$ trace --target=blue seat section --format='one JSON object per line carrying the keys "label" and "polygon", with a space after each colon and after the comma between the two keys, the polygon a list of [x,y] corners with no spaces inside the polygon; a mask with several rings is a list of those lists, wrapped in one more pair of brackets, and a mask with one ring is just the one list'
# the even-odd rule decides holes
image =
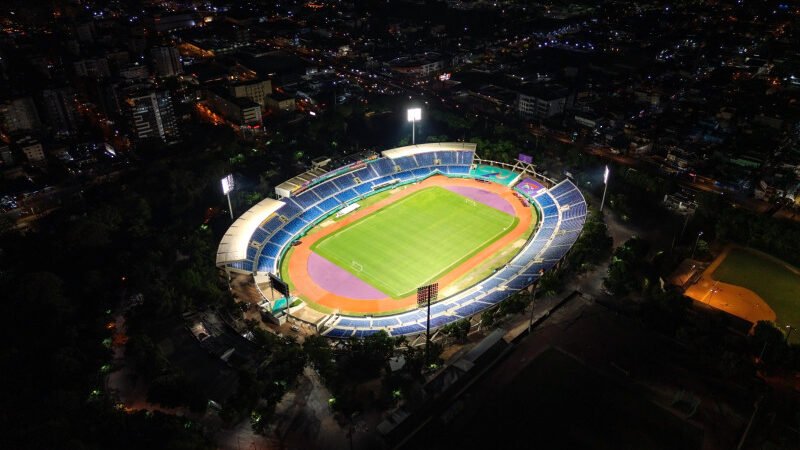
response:
{"label": "blue seat section", "polygon": [[283,231],[290,234],[290,235],[294,235],[300,232],[307,224],[306,222],[299,218],[297,218],[286,225],[283,229]]}
{"label": "blue seat section", "polygon": [[359,330],[356,330],[353,336],[353,337],[360,338],[366,337],[372,335],[376,333],[380,330],[367,329],[363,330],[361,329],[357,329]]}
{"label": "blue seat section", "polygon": [[327,213],[340,205],[340,202],[335,198],[329,198],[320,203],[318,206],[320,209]]}
{"label": "blue seat section", "polygon": [[423,177],[431,173],[434,169],[428,168],[420,168],[412,171],[414,177]]}
{"label": "blue seat section", "polygon": [[272,234],[280,228],[284,223],[276,216],[271,219],[262,225],[262,227],[268,234]]}
{"label": "blue seat section", "polygon": [[230,267],[241,270],[250,271],[254,270],[253,269],[253,263],[250,261],[235,261],[237,262],[229,263]]}
{"label": "blue seat section", "polygon": [[549,193],[544,193],[535,197],[534,199],[539,205],[542,210],[552,205],[555,205],[555,202],[552,196],[549,195]]}
{"label": "blue seat section", "polygon": [[457,153],[458,163],[462,164],[471,165],[473,161],[474,156],[474,152],[466,151],[458,151]]}
{"label": "blue seat section", "polygon": [[383,176],[388,175],[395,173],[394,165],[390,159],[386,158],[380,158],[369,165],[376,171],[379,176]]}
{"label": "blue seat section", "polygon": [[313,191],[307,191],[295,197],[292,197],[295,202],[300,205],[301,208],[305,209],[310,207],[318,202],[319,202],[319,198],[315,195]]}
{"label": "blue seat section", "polygon": [[248,246],[247,248],[246,259],[251,260],[251,261],[255,259],[256,255],[258,252],[258,248],[252,246]]}
{"label": "blue seat section", "polygon": [[400,167],[402,171],[410,170],[418,167],[418,165],[413,157],[414,156],[406,156],[404,157],[398,158],[394,160],[394,163]]}
{"label": "blue seat section", "polygon": [[301,219],[308,223],[311,223],[320,217],[325,213],[321,209],[315,206],[303,212],[299,217]]}
{"label": "blue seat section", "polygon": [[469,166],[450,166],[448,169],[449,173],[454,174],[462,174],[464,175],[469,174],[470,168]]}
{"label": "blue seat section", "polygon": [[482,302],[493,304],[497,304],[511,295],[513,293],[510,291],[494,291],[481,299]]}
{"label": "blue seat section", "polygon": [[544,216],[557,216],[559,211],[558,207],[555,205],[551,205],[543,209],[543,212]]}
{"label": "blue seat section", "polygon": [[444,312],[453,307],[453,306],[450,302],[446,301],[442,301],[435,304],[431,305],[431,314],[433,315],[438,314]]}
{"label": "blue seat section", "polygon": [[365,318],[345,317],[341,317],[336,324],[337,327],[370,327],[370,319]]}
{"label": "blue seat section", "polygon": [[529,285],[539,277],[531,277],[517,276],[507,283],[508,288],[514,290],[521,290]]}
{"label": "blue seat section", "polygon": [[455,314],[456,314],[462,317],[468,317],[487,308],[488,305],[481,303],[472,302],[465,305],[455,310]]}
{"label": "blue seat section", "polygon": [[457,152],[446,151],[444,152],[436,152],[436,158],[439,159],[441,164],[449,166],[459,164]]}
{"label": "blue seat section", "polygon": [[339,202],[343,203],[348,201],[358,196],[357,195],[352,189],[349,189],[335,196],[335,197]]}
{"label": "blue seat section", "polygon": [[581,229],[585,221],[584,217],[579,217],[581,218],[566,220],[561,223],[561,230],[569,231],[573,230],[577,230]]}
{"label": "blue seat section", "polygon": [[280,247],[287,243],[291,239],[292,235],[280,229],[270,240],[270,244],[271,243]]}
{"label": "blue seat section", "polygon": [[399,320],[395,317],[390,317],[386,318],[378,318],[372,319],[371,327],[382,327],[395,326],[400,324]]}
{"label": "blue seat section", "polygon": [[562,205],[575,205],[585,202],[582,196],[578,190],[574,189],[574,190],[570,191],[563,195],[557,198],[557,201]]}
{"label": "blue seat section", "polygon": [[579,218],[585,216],[587,211],[586,210],[586,203],[579,203],[577,204],[572,204],[570,208],[562,213],[562,220],[567,220],[575,218]]}
{"label": "blue seat section", "polygon": [[565,180],[555,186],[548,191],[555,199],[561,195],[566,193],[575,188],[574,184],[566,180]]}
{"label": "blue seat section", "polygon": [[397,174],[396,176],[398,180],[404,181],[415,177],[411,171],[406,171],[408,172],[402,172]]}
{"label": "blue seat section", "polygon": [[266,257],[277,258],[280,248],[279,246],[275,244],[270,242],[265,245],[262,250],[261,255],[262,257]]}
{"label": "blue seat section", "polygon": [[325,336],[335,338],[348,338],[352,336],[355,330],[335,328],[333,328],[328,330],[325,334]]}
{"label": "blue seat section", "polygon": [[[370,180],[379,176],[368,166],[357,170],[351,174],[353,178],[359,178],[363,182]],[[355,180],[354,181],[355,184]]]}
{"label": "blue seat section", "polygon": [[353,188],[355,192],[359,195],[363,195],[372,191],[372,183],[363,183]]}
{"label": "blue seat section", "polygon": [[340,189],[338,190],[344,190],[349,188],[355,185],[356,183],[350,175],[345,175],[337,178],[333,180],[334,184]]}
{"label": "blue seat section", "polygon": [[274,268],[275,258],[267,256],[262,253],[261,257],[259,258],[258,265],[258,271],[265,272],[272,272]]}
{"label": "blue seat section", "polygon": [[415,159],[416,159],[420,167],[425,167],[434,165],[435,154],[432,151],[427,153],[422,153],[415,155]]}
{"label": "blue seat section", "polygon": [[579,228],[578,230],[568,231],[570,232],[561,233],[552,240],[551,246],[569,245],[571,246],[577,239],[580,233]]}
{"label": "blue seat section", "polygon": [[299,214],[304,210],[301,207],[297,206],[295,202],[294,202],[289,199],[285,199],[281,201],[288,202],[278,210],[278,214],[286,216],[285,217],[290,219]]}
{"label": "blue seat section", "polygon": [[434,317],[432,315],[430,322],[430,326],[433,330],[433,328],[437,328],[446,324],[454,321],[459,319],[459,317],[444,315]]}
{"label": "blue seat section", "polygon": [[251,240],[256,242],[260,244],[264,242],[268,236],[269,234],[261,228],[259,226],[254,232],[251,238]]}
{"label": "blue seat section", "polygon": [[407,334],[418,333],[426,330],[425,326],[418,324],[413,324],[392,328],[390,335],[395,336]]}
{"label": "blue seat section", "polygon": [[323,199],[331,196],[336,194],[340,189],[331,181],[327,181],[315,187],[314,191],[319,197]]}

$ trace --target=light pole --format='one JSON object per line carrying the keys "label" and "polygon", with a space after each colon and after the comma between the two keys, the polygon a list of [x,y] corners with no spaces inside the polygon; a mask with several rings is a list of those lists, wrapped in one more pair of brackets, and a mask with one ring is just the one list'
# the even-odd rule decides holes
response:
{"label": "light pole", "polygon": [[540,269],[539,274],[539,278],[534,286],[532,294],[531,306],[531,310],[528,328],[528,335],[530,335],[532,326],[536,295],[537,290],[539,281],[545,270]]}
{"label": "light pole", "polygon": [[788,343],[790,337],[793,330],[793,328],[791,325],[787,325],[785,328],[789,329],[788,330],[785,340],[786,343]]}
{"label": "light pole", "polygon": [[226,195],[229,208],[230,216],[233,221],[234,215],[233,211],[230,197],[230,193],[234,187],[234,180],[232,174],[228,174],[228,175],[221,179],[222,190],[225,196]]}
{"label": "light pole", "polygon": [[409,108],[407,111],[407,120],[412,123],[412,145],[415,145],[415,125],[416,121],[421,120],[421,108]]}
{"label": "light pole", "polygon": [[605,166],[604,179],[604,187],[603,194],[601,202],[600,210],[602,213],[604,206],[604,201],[605,201],[608,182],[608,180],[610,173],[608,166]]}
{"label": "light pole", "polygon": [[693,259],[695,254],[696,248],[699,242],[700,237],[703,235],[703,231],[700,231],[697,236],[696,240],[694,244],[692,253],[690,259]]}

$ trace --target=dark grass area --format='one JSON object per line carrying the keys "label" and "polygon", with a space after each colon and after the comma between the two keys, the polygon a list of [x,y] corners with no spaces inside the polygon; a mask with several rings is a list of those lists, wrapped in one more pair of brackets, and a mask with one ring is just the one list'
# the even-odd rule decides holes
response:
{"label": "dark grass area", "polygon": [[484,413],[474,416],[470,424],[447,439],[452,448],[482,448],[615,449],[700,449],[703,441],[703,431],[666,410],[644,399],[641,393],[613,381],[557,349],[549,349],[532,361],[500,394],[491,405],[485,405]]}

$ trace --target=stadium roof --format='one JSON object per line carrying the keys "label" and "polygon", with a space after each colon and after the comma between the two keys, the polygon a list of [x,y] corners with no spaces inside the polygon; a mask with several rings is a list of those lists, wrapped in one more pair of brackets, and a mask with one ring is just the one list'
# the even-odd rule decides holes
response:
{"label": "stadium roof", "polygon": [[276,194],[282,197],[290,196],[292,192],[305,185],[311,181],[327,173],[330,169],[318,167],[313,168],[279,184],[275,189]]}
{"label": "stadium roof", "polygon": [[400,147],[383,151],[382,155],[387,158],[394,159],[406,156],[437,151],[468,151],[475,152],[477,144],[473,143],[451,142],[445,142],[441,143],[429,143]]}
{"label": "stadium roof", "polygon": [[258,226],[264,222],[267,218],[285,204],[284,203],[270,198],[266,198],[245,212],[232,224],[223,237],[218,248],[216,259],[217,266],[221,266],[228,263],[246,259],[247,249],[252,235]]}

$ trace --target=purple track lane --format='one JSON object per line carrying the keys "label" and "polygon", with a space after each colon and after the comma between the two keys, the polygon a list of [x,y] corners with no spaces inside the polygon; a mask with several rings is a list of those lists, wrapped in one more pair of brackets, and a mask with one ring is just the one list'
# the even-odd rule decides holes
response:
{"label": "purple track lane", "polygon": [[386,294],[380,291],[316,253],[312,252],[309,257],[307,267],[310,277],[322,288],[334,294],[355,299],[376,299],[387,298]]}
{"label": "purple track lane", "polygon": [[508,203],[505,199],[494,193],[478,188],[463,186],[446,186],[445,188],[451,191],[501,211],[511,215],[515,214],[514,210],[512,205]]}

